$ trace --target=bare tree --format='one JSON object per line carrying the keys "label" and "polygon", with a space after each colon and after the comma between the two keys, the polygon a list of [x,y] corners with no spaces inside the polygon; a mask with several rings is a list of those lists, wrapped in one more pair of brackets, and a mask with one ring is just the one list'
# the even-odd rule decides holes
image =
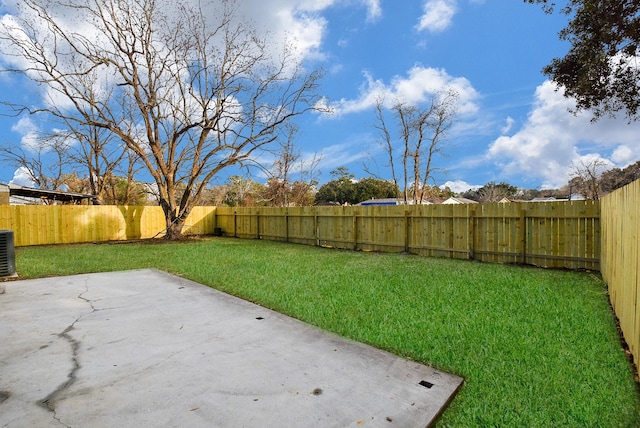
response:
{"label": "bare tree", "polygon": [[[276,154],[277,157],[269,172],[270,176],[265,186],[265,199],[269,201],[270,205],[283,207],[308,205],[312,203],[313,197],[312,191],[317,183],[314,171],[321,159],[320,155],[315,154],[310,159],[303,159],[300,150],[294,146],[294,138],[298,131],[297,127],[289,125],[287,138],[280,143],[279,150]],[[299,176],[298,180],[293,179],[294,175]]]}
{"label": "bare tree", "polygon": [[289,205],[289,199],[291,187],[291,182],[290,177],[294,166],[300,157],[300,151],[295,149],[293,141],[295,135],[297,131],[297,127],[293,126],[289,126],[287,135],[285,140],[280,143],[280,149],[277,154],[277,158],[273,165],[266,188],[267,193],[266,198],[270,200],[272,205],[285,207]]}
{"label": "bare tree", "polygon": [[[447,133],[453,124],[457,106],[457,95],[453,92],[450,91],[433,96],[429,104],[423,108],[400,101],[396,101],[389,109],[395,120],[395,139],[385,119],[385,101],[381,99],[376,102],[376,128],[381,133],[382,142],[388,157],[388,164],[390,168],[394,184],[398,186],[398,174],[403,179],[403,196],[406,204],[411,192],[414,203],[422,203],[427,194],[425,190],[430,188],[428,184],[429,180],[433,180],[433,175],[436,169],[434,165],[435,157],[443,154]],[[396,170],[401,167],[401,174]],[[399,151],[400,155],[396,156]]]}
{"label": "bare tree", "polygon": [[121,146],[111,144],[113,137],[107,130],[94,127],[87,127],[84,129],[79,129],[71,124],[68,125],[67,130],[69,138],[78,142],[69,155],[76,165],[81,168],[86,170],[88,180],[91,194],[96,195],[101,203],[105,203],[106,193],[109,185],[113,180],[114,171],[125,156],[128,151]]}
{"label": "bare tree", "polygon": [[255,206],[264,201],[261,195],[264,193],[263,186],[251,179],[240,176],[233,176],[228,178],[228,184],[224,186],[224,197],[222,201],[223,204],[229,206],[235,206],[248,207]]}
{"label": "bare tree", "polygon": [[[376,117],[376,124],[373,126],[381,133],[382,142],[388,157],[388,165],[391,171],[392,179],[396,189],[399,189],[398,181],[396,171],[394,156],[395,149],[393,140],[386,124],[384,113],[384,100],[380,98],[376,101],[376,107],[375,111]],[[407,186],[406,173],[404,176],[404,201],[407,202]]]}
{"label": "bare tree", "polygon": [[52,190],[62,190],[62,186],[65,182],[65,167],[68,163],[67,153],[69,149],[69,144],[66,139],[56,134],[37,138],[25,147],[18,145],[6,145],[0,146],[0,160],[23,170],[35,186],[41,189]]}
{"label": "bare tree", "polygon": [[581,160],[578,164],[572,163],[571,168],[569,186],[570,184],[570,194],[574,191],[582,193],[585,198],[592,200],[598,200],[600,196],[600,177],[607,167],[608,163],[600,159],[593,159],[595,160],[587,161]]}
{"label": "bare tree", "polygon": [[[279,138],[282,128],[295,117],[314,108],[318,101],[316,91],[320,72],[307,73],[301,67],[293,49],[285,47],[279,55],[274,55],[266,40],[240,20],[234,19],[234,3],[229,0],[192,4],[161,0],[56,0],[46,3],[36,0],[24,0],[20,7],[20,15],[4,22],[0,30],[0,46],[6,57],[15,59],[12,71],[23,75],[47,89],[47,98],[39,108],[23,108],[30,112],[48,115],[76,124],[76,128],[90,127],[105,130],[138,156],[155,182],[166,221],[166,238],[180,239],[185,220],[213,177],[231,165],[246,165],[256,161],[262,150]],[[70,23],[83,22],[79,29]]]}
{"label": "bare tree", "polygon": [[[106,129],[82,124],[63,117],[59,119],[49,117],[47,121],[55,127],[46,136],[41,138],[39,150],[29,147],[19,148],[15,146],[1,150],[6,154],[14,153],[14,158],[19,158],[21,166],[29,170],[33,169],[29,164],[39,166],[38,171],[58,169],[58,177],[64,172],[64,178],[55,184],[58,188],[62,183],[76,191],[97,196],[98,203],[127,204],[131,201],[128,196],[133,191],[127,187],[134,185],[134,178],[141,166],[139,158],[118,139]],[[88,86],[87,96],[94,100],[98,98],[96,92],[98,88],[95,81],[93,86]],[[44,188],[52,187],[51,183],[34,180],[39,187]],[[90,104],[87,109],[87,114],[95,114]],[[125,180],[115,177],[115,173],[124,174]],[[45,155],[49,152],[56,152],[57,156]]]}

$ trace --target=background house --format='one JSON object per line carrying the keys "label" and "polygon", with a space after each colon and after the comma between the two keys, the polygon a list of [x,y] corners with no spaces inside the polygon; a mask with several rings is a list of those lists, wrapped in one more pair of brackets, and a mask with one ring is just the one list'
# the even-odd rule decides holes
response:
{"label": "background house", "polygon": [[461,197],[451,197],[449,198],[442,203],[444,204],[477,204],[478,202],[473,200]]}

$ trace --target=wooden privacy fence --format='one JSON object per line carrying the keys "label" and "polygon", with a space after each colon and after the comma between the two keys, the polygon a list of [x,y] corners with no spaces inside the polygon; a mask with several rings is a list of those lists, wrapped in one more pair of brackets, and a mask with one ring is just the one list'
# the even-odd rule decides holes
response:
{"label": "wooden privacy fence", "polygon": [[619,320],[620,327],[636,362],[640,362],[640,241],[640,216],[638,212],[640,205],[640,179],[606,196],[601,200],[602,208],[602,245],[601,272],[609,290],[610,301]]}
{"label": "wooden privacy fence", "polygon": [[[406,252],[427,256],[469,259],[500,263],[526,263],[540,266],[598,270],[600,255],[600,211],[598,201],[572,201],[568,202],[405,206],[261,208],[196,207],[187,219],[184,230],[185,234],[212,234],[217,227],[227,236],[276,240],[287,242],[371,251]],[[72,206],[5,206],[0,206],[0,229],[12,229],[16,246],[151,238],[164,235],[165,221],[160,207]]]}
{"label": "wooden privacy fence", "polygon": [[[14,231],[14,243],[18,246],[88,242],[97,242],[119,240],[144,239],[164,235],[166,225],[162,209],[157,206],[100,206],[78,205],[0,205],[0,229],[9,229]],[[211,234],[215,226],[215,207],[196,207],[187,219],[184,230],[185,234]]]}
{"label": "wooden privacy fence", "polygon": [[598,201],[572,201],[570,202],[401,206],[267,208],[235,208],[219,207],[216,211],[216,224],[227,236],[275,240],[297,243],[367,251],[404,252],[427,256],[469,259],[499,263],[519,263],[550,267],[599,270],[600,252],[600,211]]}

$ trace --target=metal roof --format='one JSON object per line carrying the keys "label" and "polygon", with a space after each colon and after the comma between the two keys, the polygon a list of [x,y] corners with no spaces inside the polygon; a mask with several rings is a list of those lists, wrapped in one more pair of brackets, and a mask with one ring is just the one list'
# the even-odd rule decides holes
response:
{"label": "metal roof", "polygon": [[66,202],[78,202],[84,200],[88,200],[93,204],[98,204],[97,197],[94,195],[60,191],[37,189],[11,184],[9,186],[10,196],[17,196]]}

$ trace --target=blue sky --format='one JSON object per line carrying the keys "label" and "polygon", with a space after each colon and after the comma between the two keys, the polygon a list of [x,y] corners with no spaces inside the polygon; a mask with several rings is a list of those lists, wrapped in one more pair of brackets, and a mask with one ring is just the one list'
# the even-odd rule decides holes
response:
{"label": "blue sky", "polygon": [[[610,166],[623,167],[640,159],[639,124],[629,124],[624,120],[603,119],[593,125],[588,112],[575,116],[567,111],[572,105],[540,71],[554,57],[562,56],[568,49],[566,42],[559,41],[557,33],[568,23],[564,15],[545,15],[540,7],[527,4],[520,0],[402,0],[245,0],[239,2],[241,15],[268,31],[274,43],[285,36],[294,41],[308,68],[321,67],[327,71],[320,90],[334,114],[309,114],[300,121],[300,134],[295,141],[303,160],[320,158],[315,170],[320,183],[331,180],[330,171],[345,165],[357,178],[368,176],[362,165],[367,164],[383,178],[391,178],[376,130],[373,101],[376,95],[406,99],[419,105],[436,92],[452,88],[459,94],[460,112],[448,137],[445,151],[449,156],[436,158],[436,166],[444,170],[434,178],[436,184],[460,191],[492,181],[504,181],[523,188],[559,187],[566,183],[571,165],[601,159]],[[26,141],[36,125],[27,118],[0,118],[0,143]],[[6,101],[21,98],[26,93],[38,95],[5,76],[0,78],[1,98]],[[17,179],[15,166],[0,165],[0,183]],[[229,171],[218,178],[218,184],[235,172]]]}

